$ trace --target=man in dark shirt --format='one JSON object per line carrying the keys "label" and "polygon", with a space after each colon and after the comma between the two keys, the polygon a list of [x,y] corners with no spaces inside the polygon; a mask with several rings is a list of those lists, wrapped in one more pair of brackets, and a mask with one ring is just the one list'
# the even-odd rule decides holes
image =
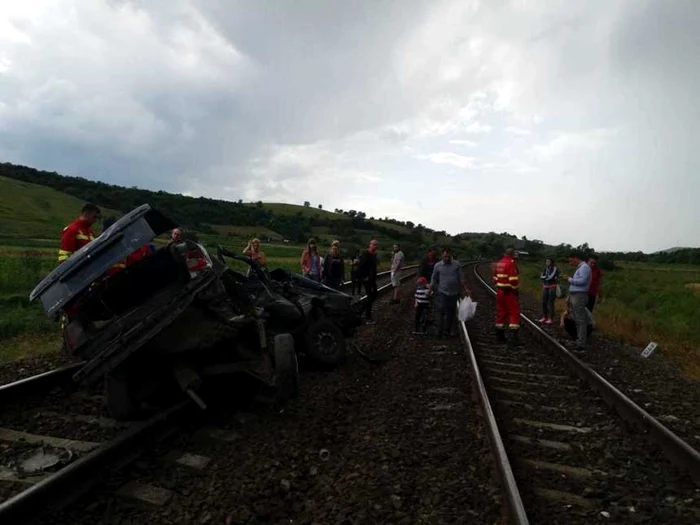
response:
{"label": "man in dark shirt", "polygon": [[596,304],[596,300],[602,298],[602,273],[597,263],[597,258],[593,256],[589,256],[588,264],[591,270],[591,278],[588,293],[587,309],[592,313]]}
{"label": "man in dark shirt", "polygon": [[355,290],[359,295],[361,292],[361,284],[357,274],[359,262],[360,254],[360,250],[356,250],[356,252],[352,255],[351,260],[351,291],[351,295],[355,296]]}
{"label": "man in dark shirt", "polygon": [[324,260],[324,270],[323,274],[324,278],[324,283],[328,286],[335,289],[339,289],[343,282],[344,272],[344,262],[339,252],[339,245],[333,244],[330,251]]}
{"label": "man in dark shirt", "polygon": [[375,324],[372,315],[372,306],[377,296],[377,285],[376,281],[377,275],[377,257],[378,241],[374,238],[370,242],[367,250],[360,255],[357,273],[358,277],[364,284],[365,290],[367,297],[365,304],[365,320],[366,324]]}
{"label": "man in dark shirt", "polygon": [[437,251],[433,246],[428,249],[427,255],[422,259],[419,267],[418,276],[423,277],[429,282],[431,282],[433,270],[435,265],[437,261]]}

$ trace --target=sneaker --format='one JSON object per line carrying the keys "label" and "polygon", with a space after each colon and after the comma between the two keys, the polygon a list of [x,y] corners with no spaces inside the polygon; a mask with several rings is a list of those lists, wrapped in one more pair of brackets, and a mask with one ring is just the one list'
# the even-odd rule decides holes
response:
{"label": "sneaker", "polygon": [[563,344],[568,349],[575,352],[581,352],[585,351],[585,347],[579,345],[577,341],[569,340],[567,340],[563,342]]}
{"label": "sneaker", "polygon": [[544,324],[548,325],[552,325],[553,323],[553,319],[551,318],[547,318],[544,322]]}
{"label": "sneaker", "polygon": [[376,321],[372,319],[367,319],[366,321],[365,319],[365,324],[368,325],[372,325],[376,324]]}
{"label": "sneaker", "polygon": [[547,319],[546,317],[543,317],[539,319],[538,322],[540,323],[544,323]]}

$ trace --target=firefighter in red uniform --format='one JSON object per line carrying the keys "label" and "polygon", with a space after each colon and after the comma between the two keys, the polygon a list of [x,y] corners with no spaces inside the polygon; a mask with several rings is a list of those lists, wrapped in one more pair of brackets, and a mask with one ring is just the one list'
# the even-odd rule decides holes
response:
{"label": "firefighter in red uniform", "polygon": [[520,318],[519,293],[519,273],[514,248],[509,247],[502,258],[495,264],[493,272],[493,280],[497,289],[495,326],[498,340],[506,343],[506,328],[509,332],[508,347],[522,346],[519,337]]}
{"label": "firefighter in red uniform", "polygon": [[[78,218],[63,229],[58,254],[58,264],[61,264],[81,248],[93,241],[95,237],[91,227],[100,219],[101,213],[100,208],[93,204],[89,203],[85,203]],[[60,316],[61,331],[64,331],[67,321],[66,313]],[[64,338],[62,349],[62,354],[67,357],[67,348]]]}
{"label": "firefighter in red uniform", "polygon": [[58,253],[58,262],[59,264],[65,261],[75,252],[95,239],[92,227],[99,219],[101,214],[100,208],[95,205],[90,203],[86,203],[81,210],[80,216],[63,229],[60,246]]}

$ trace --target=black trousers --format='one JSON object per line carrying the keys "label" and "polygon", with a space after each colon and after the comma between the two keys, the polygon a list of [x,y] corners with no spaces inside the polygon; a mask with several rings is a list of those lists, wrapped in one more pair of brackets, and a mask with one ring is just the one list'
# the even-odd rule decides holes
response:
{"label": "black trousers", "polygon": [[365,303],[365,316],[367,320],[372,320],[372,307],[377,297],[377,286],[375,280],[366,280],[364,283],[365,292],[367,296]]}
{"label": "black trousers", "polygon": [[421,328],[421,323],[428,312],[429,304],[422,304],[420,303],[416,305],[415,312],[414,323],[415,321],[415,331],[420,333],[422,326]]}
{"label": "black trousers", "polygon": [[452,325],[456,317],[457,303],[459,296],[454,294],[454,296],[441,294],[439,293],[436,297],[435,305],[436,317],[436,323],[439,334],[444,335],[450,335],[451,331]]}
{"label": "black trousers", "polygon": [[325,284],[329,287],[334,289],[339,290],[342,284],[342,278],[340,277],[328,277]]}
{"label": "black trousers", "polygon": [[358,295],[361,291],[361,282],[358,278],[355,271],[351,272],[351,286],[352,288],[351,295],[355,295],[357,289],[357,293]]}
{"label": "black trousers", "polygon": [[596,295],[590,295],[589,293],[587,305],[587,309],[592,313],[596,302]]}

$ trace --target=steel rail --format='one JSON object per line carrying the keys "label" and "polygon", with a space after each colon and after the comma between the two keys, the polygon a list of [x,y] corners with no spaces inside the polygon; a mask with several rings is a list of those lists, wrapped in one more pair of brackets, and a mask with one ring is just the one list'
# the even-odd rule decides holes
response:
{"label": "steel rail", "polygon": [[[391,282],[377,288],[377,295],[386,292],[392,288]],[[403,282],[416,275],[418,272],[411,272],[400,277],[400,282]],[[355,305],[366,301],[368,297],[367,295],[363,295],[356,301]],[[404,267],[401,271],[410,270],[417,268],[417,265],[408,267]],[[385,276],[391,272],[382,272],[381,274],[377,274],[377,276]]]}
{"label": "steel rail", "polygon": [[[465,323],[458,319],[458,325],[465,353],[470,364],[471,374],[474,381],[474,390],[478,397],[486,427],[490,448],[495,460],[495,466],[501,486],[504,492],[507,509],[511,525],[530,525],[522,500],[496,419],[480,370],[467,328]],[[475,263],[464,263],[466,265]]]}
{"label": "steel rail", "polygon": [[[415,265],[411,265],[402,267],[401,271],[416,269],[420,266],[416,264]],[[391,270],[387,270],[389,271],[385,271],[377,273],[377,278],[387,276],[391,274]],[[341,288],[351,286],[352,282],[353,281],[345,281],[341,284]]]}
{"label": "steel rail", "polygon": [[6,384],[0,385],[0,404],[9,400],[16,401],[18,395],[26,395],[28,392],[49,389],[66,382],[70,379],[75,370],[83,366],[84,362],[80,362],[72,363],[40,374],[28,377]]}
{"label": "steel rail", "polygon": [[[588,383],[594,390],[598,392],[607,404],[615,409],[621,417],[634,426],[641,429],[650,434],[653,441],[660,445],[666,456],[680,468],[687,471],[696,484],[700,486],[700,453],[632,400],[589,366],[578,358],[524,314],[521,313],[521,318],[547,346],[559,358],[580,378]],[[474,274],[481,283],[492,295],[496,295],[496,291],[477,273],[478,264],[474,266]]]}
{"label": "steel rail", "polygon": [[175,421],[181,418],[194,404],[188,399],[161,412],[145,422],[133,426],[112,440],[20,493],[0,504],[0,523],[16,524],[21,523],[30,523],[46,513],[48,507],[52,509],[65,507],[83,494],[101,478],[104,470],[109,467],[115,470],[134,460],[138,456],[147,440],[162,436],[174,428]]}

